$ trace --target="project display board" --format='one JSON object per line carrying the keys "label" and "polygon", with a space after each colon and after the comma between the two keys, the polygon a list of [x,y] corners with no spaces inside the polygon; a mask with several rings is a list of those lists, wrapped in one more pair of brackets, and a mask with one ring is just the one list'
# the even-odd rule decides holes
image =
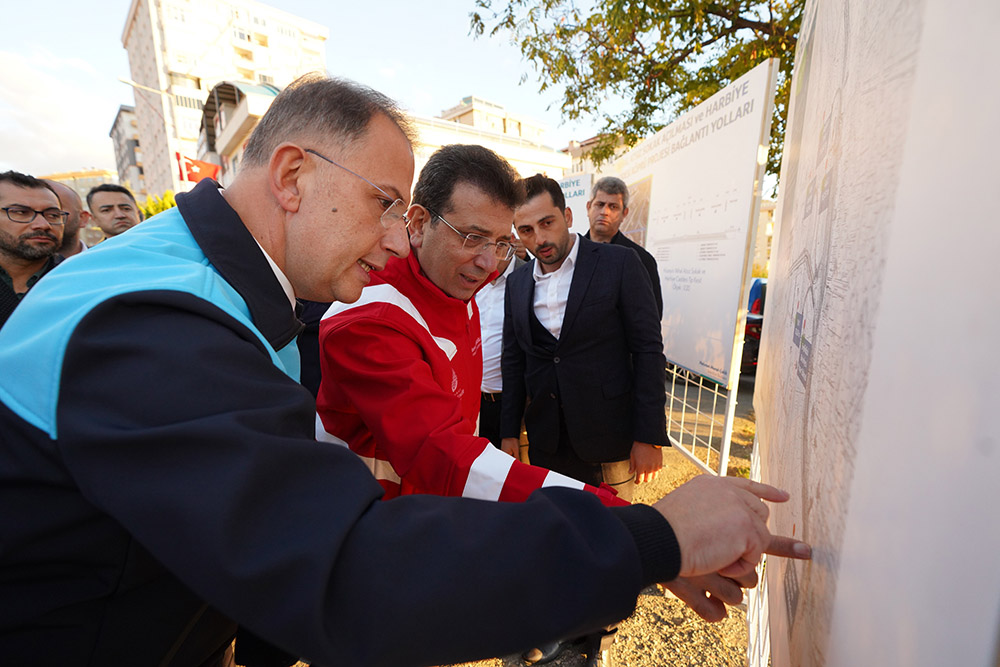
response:
{"label": "project display board", "polygon": [[792,492],[792,501],[772,508],[770,529],[814,544],[813,562],[767,560],[771,657],[774,667],[828,665],[996,665],[1000,606],[1000,535],[998,466],[1000,451],[994,416],[999,406],[997,341],[1000,337],[998,187],[996,111],[1000,108],[998,88],[967,63],[997,64],[993,37],[1000,28],[1000,2],[812,0],[806,5],[797,50],[781,179],[778,216],[754,401],[763,480]]}
{"label": "project display board", "polygon": [[573,217],[572,231],[581,234],[586,234],[589,228],[589,224],[587,215],[586,204],[590,197],[590,191],[595,177],[591,174],[576,174],[562,178],[558,181],[566,201],[566,206],[571,209]]}
{"label": "project display board", "polygon": [[[759,212],[759,186],[765,164],[775,88],[776,60],[760,65],[619,158],[614,165],[617,175],[631,186],[630,213],[623,224],[622,233],[645,230],[644,246],[657,259],[664,305],[662,331],[667,360],[729,387],[733,381],[732,362],[743,297],[747,252]],[[641,233],[632,240],[643,242]]]}

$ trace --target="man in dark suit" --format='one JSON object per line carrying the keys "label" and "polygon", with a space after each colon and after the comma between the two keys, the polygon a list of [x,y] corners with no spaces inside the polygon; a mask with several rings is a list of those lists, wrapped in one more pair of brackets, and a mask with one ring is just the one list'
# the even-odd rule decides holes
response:
{"label": "man in dark suit", "polygon": [[630,499],[633,484],[652,480],[662,465],[661,446],[667,443],[665,424],[665,365],[656,303],[647,273],[633,250],[615,245],[595,243],[570,232],[572,216],[557,182],[538,174],[526,180],[527,200],[515,213],[515,231],[536,259],[513,273],[508,280],[505,308],[503,367],[504,404],[501,424],[502,448],[516,456],[522,414],[527,429],[531,462],[589,483],[607,483],[615,487],[623,498]]}
{"label": "man in dark suit", "polygon": [[624,218],[628,215],[629,193],[628,186],[619,178],[609,176],[600,178],[593,186],[591,198],[586,204],[590,228],[585,238],[601,243],[609,243],[633,249],[639,257],[650,279],[657,305],[658,316],[662,318],[663,303],[657,263],[654,257],[644,248],[619,231]]}

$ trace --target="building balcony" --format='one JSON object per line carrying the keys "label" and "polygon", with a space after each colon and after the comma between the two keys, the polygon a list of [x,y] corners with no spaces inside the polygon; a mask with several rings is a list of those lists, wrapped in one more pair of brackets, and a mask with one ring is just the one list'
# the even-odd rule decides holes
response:
{"label": "building balcony", "polygon": [[259,120],[267,110],[274,97],[255,95],[244,95],[231,114],[227,113],[224,125],[220,129],[215,140],[215,147],[218,154],[223,155],[228,155],[234,152],[246,139]]}

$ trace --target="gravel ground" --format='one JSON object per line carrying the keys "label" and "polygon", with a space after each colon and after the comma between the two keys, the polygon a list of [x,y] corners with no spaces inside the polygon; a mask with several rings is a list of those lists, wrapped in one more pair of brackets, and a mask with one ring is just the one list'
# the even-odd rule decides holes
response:
{"label": "gravel ground", "polygon": [[[745,609],[741,607],[730,608],[729,617],[718,623],[705,622],[680,601],[652,586],[640,595],[635,613],[622,623],[611,650],[611,663],[605,667],[660,667],[669,666],[734,667],[746,665],[748,637]],[[635,502],[652,503],[700,472],[684,455],[671,448],[664,448],[664,469],[655,481],[637,488]],[[749,468],[749,454],[753,438],[752,414],[749,419],[739,417],[735,426],[734,444],[730,461],[730,474],[737,470]],[[526,667],[518,654],[464,664],[459,667]],[[567,650],[549,665],[556,667],[584,667],[586,658],[574,650]]]}

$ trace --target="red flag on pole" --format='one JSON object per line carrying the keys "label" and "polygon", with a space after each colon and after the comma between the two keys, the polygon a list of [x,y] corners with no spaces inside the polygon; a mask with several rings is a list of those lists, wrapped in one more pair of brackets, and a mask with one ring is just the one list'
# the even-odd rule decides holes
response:
{"label": "red flag on pole", "polygon": [[206,162],[190,158],[186,156],[182,156],[179,152],[175,152],[179,167],[179,174],[180,180],[185,180],[191,182],[197,182],[205,178],[215,178],[220,170],[220,166]]}

